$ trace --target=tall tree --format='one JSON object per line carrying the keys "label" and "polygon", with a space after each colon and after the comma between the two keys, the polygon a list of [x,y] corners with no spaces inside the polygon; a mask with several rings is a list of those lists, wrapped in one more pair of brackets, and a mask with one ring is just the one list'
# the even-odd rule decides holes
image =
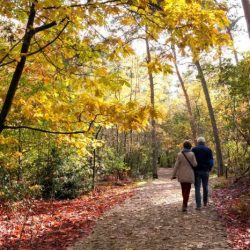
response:
{"label": "tall tree", "polygon": [[[153,75],[152,71],[148,65],[148,73],[150,86],[150,90],[151,110],[151,129],[152,149],[152,172],[153,178],[158,178],[157,167],[157,144],[156,139],[157,141],[156,134],[156,123],[154,111],[155,111],[155,101],[154,86],[154,82]],[[149,40],[146,33],[145,43],[146,41],[147,60],[147,64],[150,65],[151,61],[151,54],[150,49]],[[147,27],[146,30],[147,32]]]}
{"label": "tall tree", "polygon": [[223,175],[223,164],[222,155],[218,130],[217,126],[206,80],[203,71],[199,62],[200,54],[205,51],[208,52],[211,47],[216,47],[219,51],[223,45],[228,44],[229,38],[228,34],[226,34],[225,29],[229,24],[228,20],[226,16],[226,12],[222,10],[214,4],[210,1],[203,1],[198,4],[193,4],[193,0],[185,4],[185,10],[189,9],[189,13],[188,15],[192,13],[192,18],[190,24],[184,27],[180,30],[171,30],[171,35],[172,43],[174,42],[178,47],[184,56],[187,52],[185,47],[189,48],[192,54],[192,57],[198,70],[207,104],[210,116],[213,132],[216,149],[216,153],[218,168],[218,175]]}
{"label": "tall tree", "polygon": [[177,76],[182,88],[184,95],[187,107],[189,117],[190,125],[192,133],[192,138],[194,143],[196,142],[197,134],[196,126],[195,121],[195,119],[193,115],[190,99],[186,88],[185,85],[184,81],[180,72],[177,61],[177,57],[175,47],[174,45],[171,45],[174,58],[174,63],[176,71]]}
{"label": "tall tree", "polygon": [[196,66],[198,71],[202,86],[206,101],[209,113],[211,123],[213,131],[213,133],[216,149],[216,155],[218,171],[218,176],[222,176],[224,173],[223,164],[223,160],[221,147],[218,129],[214,113],[207,84],[202,68],[199,61],[197,60],[196,59],[195,64]]}
{"label": "tall tree", "polygon": [[58,23],[54,22],[35,28],[34,29],[34,24],[36,13],[35,4],[36,6],[37,1],[35,1],[31,3],[28,19],[24,36],[20,53],[21,53],[21,58],[19,62],[17,64],[10,83],[0,114],[0,134],[4,128],[4,124],[7,116],[9,112],[16,92],[19,81],[23,72],[24,67],[26,62],[27,54],[29,52],[29,48],[31,43],[31,40],[34,35],[39,32],[50,28],[51,27],[56,25]]}
{"label": "tall tree", "polygon": [[248,0],[242,0],[242,4],[244,11],[246,21],[248,30],[249,37],[250,39],[250,1]]}
{"label": "tall tree", "polygon": [[[38,90],[37,86],[42,85],[47,87],[47,83],[50,82],[53,90],[57,84],[65,87],[75,93],[64,100],[73,105],[72,101],[76,100],[73,95],[82,88],[94,91],[96,96],[91,100],[97,102],[108,85],[115,90],[114,85],[119,86],[121,78],[118,74],[109,72],[103,63],[102,58],[105,53],[107,59],[111,61],[118,60],[123,52],[127,55],[131,54],[131,49],[128,44],[123,43],[122,39],[117,37],[104,37],[95,28],[91,29],[91,25],[96,25],[103,26],[107,25],[107,21],[105,13],[110,16],[114,15],[114,10],[119,11],[115,1],[97,1],[94,3],[89,1],[84,3],[81,1],[53,1],[53,3],[48,1],[43,2],[35,0],[31,1],[23,0],[18,2],[10,1],[4,3],[0,11],[0,15],[10,23],[16,21],[20,27],[13,29],[14,37],[9,43],[7,39],[1,44],[0,56],[1,78],[6,86],[2,89],[1,98],[3,102],[0,113],[0,133],[5,129],[14,129],[14,125],[20,125],[22,119],[9,119],[10,111],[17,102],[16,93],[21,94],[18,90],[19,85],[26,83],[29,95],[32,93],[31,86]],[[81,114],[78,120],[80,127],[79,133],[83,132],[83,123],[86,122],[86,113],[83,114],[93,104],[86,104],[91,99],[88,94],[84,95],[78,94],[79,100],[78,104],[75,108],[75,112],[74,119],[79,113]],[[26,106],[24,103],[18,107],[22,110]],[[28,129],[28,126],[19,126],[19,128],[24,128]],[[39,129],[39,131],[46,132],[49,130]],[[68,95],[66,90],[64,95],[60,95],[60,97]],[[61,102],[56,102],[56,106],[60,106]],[[52,97],[47,101],[51,101],[56,98]],[[12,41],[18,41],[13,46]],[[2,42],[3,37],[1,33],[0,38]],[[5,72],[9,73],[7,79]],[[47,91],[46,98],[50,95]],[[10,83],[6,83],[10,77]],[[96,116],[92,109],[92,115]],[[80,30],[84,33],[79,35]],[[13,111],[17,111],[16,106]],[[58,117],[53,114],[53,118]],[[55,113],[58,113],[59,107]],[[20,12],[20,8],[24,10]],[[42,101],[41,97],[38,101]],[[77,107],[81,109],[77,111]],[[58,86],[58,91],[61,91]],[[96,86],[95,90],[92,88]]]}

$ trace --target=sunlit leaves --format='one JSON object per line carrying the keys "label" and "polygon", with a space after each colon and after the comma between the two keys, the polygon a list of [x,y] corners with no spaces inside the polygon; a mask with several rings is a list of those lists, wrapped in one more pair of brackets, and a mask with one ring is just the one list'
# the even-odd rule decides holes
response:
{"label": "sunlit leaves", "polygon": [[[34,27],[28,27],[32,30],[54,23],[51,27],[36,33],[32,38],[29,54],[19,54],[24,34],[31,2],[26,0],[20,1],[5,1],[1,3],[2,8],[0,14],[4,24],[0,37],[0,59],[4,63],[11,63],[0,69],[0,79],[2,83],[0,90],[1,105],[5,97],[7,89],[15,66],[22,56],[27,56],[27,62],[24,69],[7,123],[15,126],[22,125],[44,128],[55,131],[67,131],[78,130],[87,131],[90,125],[92,126],[87,137],[91,137],[97,127],[101,126],[108,127],[116,125],[123,131],[146,129],[148,124],[149,114],[153,111],[147,106],[147,100],[143,103],[132,99],[120,98],[121,93],[130,86],[129,80],[120,69],[114,69],[113,65],[134,54],[131,44],[134,39],[147,37],[151,43],[158,43],[164,36],[167,45],[175,43],[184,54],[192,53],[195,58],[203,51],[209,51],[211,47],[219,47],[228,43],[228,38],[223,29],[229,24],[225,14],[225,8],[217,8],[212,1],[208,1],[204,4],[200,1],[186,1],[182,0],[160,1],[137,0],[125,1],[65,1],[34,1],[36,12]],[[157,51],[152,53],[152,60],[144,65],[152,74],[172,74],[172,69],[170,65],[172,58],[161,56]],[[77,141],[72,139],[67,142],[81,148]],[[160,117],[162,111],[155,110],[153,116]],[[148,32],[141,37],[141,31],[147,27]],[[85,145],[89,143],[81,138]],[[136,30],[141,30],[137,35]]]}

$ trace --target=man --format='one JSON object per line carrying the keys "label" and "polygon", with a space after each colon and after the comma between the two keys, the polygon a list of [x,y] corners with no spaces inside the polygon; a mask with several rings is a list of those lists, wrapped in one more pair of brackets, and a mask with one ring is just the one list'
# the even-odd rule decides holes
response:
{"label": "man", "polygon": [[203,191],[203,205],[207,207],[208,199],[208,187],[209,173],[211,170],[213,166],[213,155],[211,149],[206,146],[205,143],[205,138],[200,136],[197,140],[197,146],[192,149],[195,155],[197,162],[198,166],[194,169],[195,177],[195,191],[196,209],[199,210],[201,209],[201,185],[202,183]]}

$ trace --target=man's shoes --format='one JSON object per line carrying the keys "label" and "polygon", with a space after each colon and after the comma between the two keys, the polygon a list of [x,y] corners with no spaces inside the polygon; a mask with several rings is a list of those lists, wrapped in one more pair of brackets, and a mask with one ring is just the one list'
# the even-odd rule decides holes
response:
{"label": "man's shoes", "polygon": [[206,203],[202,204],[205,206],[203,207],[207,207],[208,204]]}
{"label": "man's shoes", "polygon": [[201,210],[201,207],[196,207],[196,210]]}

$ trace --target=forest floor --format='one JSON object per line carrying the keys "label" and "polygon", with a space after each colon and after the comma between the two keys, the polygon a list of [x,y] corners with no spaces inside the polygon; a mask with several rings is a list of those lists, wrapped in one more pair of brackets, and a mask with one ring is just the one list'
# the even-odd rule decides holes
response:
{"label": "forest floor", "polygon": [[48,200],[27,198],[17,202],[6,201],[8,202],[0,202],[0,250],[64,250],[79,238],[89,235],[95,223],[101,215],[115,205],[123,202],[134,194],[134,184],[123,186],[115,186],[105,182],[105,186],[98,186],[95,190],[84,195],[76,199],[70,200]]}
{"label": "forest floor", "polygon": [[77,241],[73,246],[68,249],[73,250],[158,250],[189,250],[193,249],[214,250],[223,250],[232,249],[228,244],[226,230],[219,218],[213,203],[199,211],[195,210],[193,188],[189,208],[187,213],[182,213],[181,208],[182,200],[180,186],[176,180],[170,180],[172,169],[159,169],[159,179],[151,181],[145,185],[137,188],[135,195],[120,205],[118,205],[104,214],[97,222],[92,232],[87,238]]}
{"label": "forest floor", "polygon": [[180,186],[176,180],[170,180],[172,169],[159,169],[159,179],[137,184],[130,184],[123,186],[115,186],[111,183],[100,186],[94,191],[72,200],[38,200],[29,198],[16,202],[0,202],[0,250],[7,250],[103,250],[189,250],[193,249],[214,250],[246,250],[250,249],[250,177],[240,179],[237,183],[219,178],[211,178],[211,183],[218,188],[212,190],[213,202],[211,199],[209,206],[199,211],[195,210],[194,195],[194,189],[192,188],[189,208],[187,213],[180,212],[182,202]]}

